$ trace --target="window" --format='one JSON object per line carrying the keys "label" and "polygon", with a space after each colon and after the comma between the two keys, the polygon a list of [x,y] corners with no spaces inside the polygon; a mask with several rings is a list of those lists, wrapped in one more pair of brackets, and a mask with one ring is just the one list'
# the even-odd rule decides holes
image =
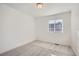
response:
{"label": "window", "polygon": [[49,32],[63,32],[63,20],[59,19],[61,20],[49,20]]}

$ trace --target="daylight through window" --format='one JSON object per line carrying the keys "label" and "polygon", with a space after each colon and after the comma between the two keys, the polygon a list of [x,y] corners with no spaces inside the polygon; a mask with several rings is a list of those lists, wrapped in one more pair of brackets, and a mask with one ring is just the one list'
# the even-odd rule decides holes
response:
{"label": "daylight through window", "polygon": [[63,20],[49,20],[49,32],[63,32]]}

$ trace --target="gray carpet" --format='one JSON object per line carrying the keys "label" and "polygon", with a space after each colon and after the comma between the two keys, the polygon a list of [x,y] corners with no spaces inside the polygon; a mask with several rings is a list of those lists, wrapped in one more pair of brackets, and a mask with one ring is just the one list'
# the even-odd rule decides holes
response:
{"label": "gray carpet", "polygon": [[17,48],[6,52],[2,54],[0,54],[0,56],[75,56],[75,55],[72,50],[69,46],[65,46],[51,43],[37,40],[36,40],[32,42],[23,46]]}

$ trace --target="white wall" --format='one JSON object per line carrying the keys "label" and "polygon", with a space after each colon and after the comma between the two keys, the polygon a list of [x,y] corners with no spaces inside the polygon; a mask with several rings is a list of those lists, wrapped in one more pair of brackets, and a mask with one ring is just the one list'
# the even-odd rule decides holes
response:
{"label": "white wall", "polygon": [[79,29],[79,25],[78,27],[79,23],[79,4],[78,4],[75,6],[74,7],[72,10],[71,21],[72,19],[71,26],[72,24],[71,30],[72,28],[72,42],[71,40],[72,44],[73,45],[71,45],[76,55],[79,55],[79,34],[78,36]]}
{"label": "white wall", "polygon": [[35,28],[34,21],[33,17],[30,16],[26,14],[24,14],[20,12],[19,11],[7,6],[3,4],[0,4],[0,53],[2,53],[14,48],[15,48],[28,43],[34,40],[35,40],[35,30],[34,32]]}
{"label": "white wall", "polygon": [[[53,6],[50,11],[49,9],[48,12],[42,13],[45,15],[53,15],[59,13],[70,11],[71,11],[71,36],[69,37],[71,37],[70,41],[70,45],[77,56],[78,54],[79,56],[79,34],[78,36],[79,30],[79,25],[78,27],[79,23],[79,4],[74,4],[76,3],[72,4],[74,3],[70,4],[57,4],[53,5]],[[37,19],[36,18],[36,20],[37,20]]]}
{"label": "white wall", "polygon": [[[34,25],[33,21],[34,19],[30,16],[26,14],[24,14],[20,12],[19,11],[4,5],[0,4],[0,53],[4,52],[13,48],[15,48],[21,45],[31,42],[33,40],[35,40]],[[79,35],[78,37],[77,32],[79,32],[79,25],[78,27],[79,23],[79,4],[56,4],[54,5],[53,6],[50,10],[47,10],[49,11],[42,14],[45,15],[51,15],[64,12],[69,11],[71,11],[71,32],[72,30],[71,35],[71,42],[70,40],[71,44],[70,44],[77,56],[78,54],[79,56]]]}
{"label": "white wall", "polygon": [[[70,36],[71,30],[71,26],[70,28],[71,22],[71,18],[70,20],[71,16],[70,14],[72,13],[68,12],[63,12],[65,13],[61,13],[53,15],[48,16],[40,17],[35,20],[36,22],[36,27],[37,39],[49,42],[56,43],[64,45],[70,45],[70,38],[71,34]],[[57,19],[62,19],[63,21],[64,27],[63,32],[55,32],[57,33],[53,32],[49,32],[48,28],[49,26],[48,25],[48,21],[51,20],[56,20]]]}

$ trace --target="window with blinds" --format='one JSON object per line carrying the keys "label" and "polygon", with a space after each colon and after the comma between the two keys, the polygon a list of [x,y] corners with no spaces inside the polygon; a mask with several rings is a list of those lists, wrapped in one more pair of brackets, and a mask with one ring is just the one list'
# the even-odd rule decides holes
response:
{"label": "window with blinds", "polygon": [[49,20],[49,32],[63,32],[63,20]]}

